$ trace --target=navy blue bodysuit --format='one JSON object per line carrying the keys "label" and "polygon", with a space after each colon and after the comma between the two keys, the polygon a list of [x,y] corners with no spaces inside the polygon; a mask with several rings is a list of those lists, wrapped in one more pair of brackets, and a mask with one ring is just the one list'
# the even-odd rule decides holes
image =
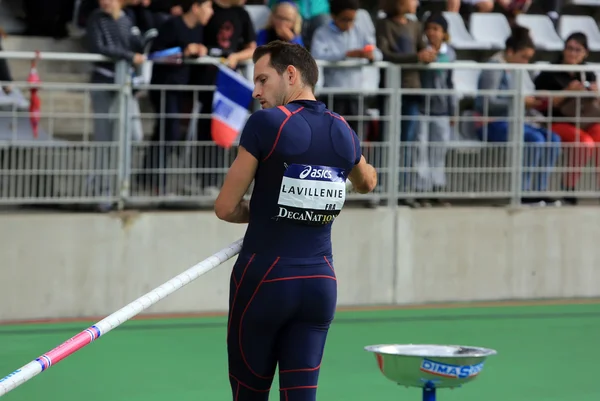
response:
{"label": "navy blue bodysuit", "polygon": [[302,100],[275,108],[258,111],[250,117],[242,133],[240,145],[259,160],[250,206],[250,218],[242,249],[231,274],[227,344],[228,348],[229,372],[234,401],[266,401],[278,363],[279,367],[280,397],[285,401],[315,401],[318,376],[328,329],[334,316],[337,297],[337,287],[332,255],[331,232],[332,224],[346,201],[345,181],[352,169],[361,159],[361,151],[358,136],[340,116],[328,110],[322,102]]}

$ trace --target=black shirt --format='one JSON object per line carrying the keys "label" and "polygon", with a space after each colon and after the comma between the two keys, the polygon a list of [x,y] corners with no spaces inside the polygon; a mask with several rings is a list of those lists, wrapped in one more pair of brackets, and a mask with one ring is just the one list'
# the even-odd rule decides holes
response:
{"label": "black shirt", "polygon": [[[151,52],[177,47],[180,47],[184,51],[187,46],[192,43],[202,43],[203,39],[203,27],[199,25],[193,28],[188,27],[181,16],[171,18],[160,26],[158,36],[154,39]],[[185,85],[190,82],[190,66],[187,64],[178,64],[180,65],[154,63],[151,84],[176,85],[178,84]]]}
{"label": "black shirt", "polygon": [[[596,82],[596,74],[590,71],[586,72],[572,71],[543,71],[534,79],[535,86],[537,91],[561,91],[567,88],[570,83],[576,80],[582,82]],[[560,113],[557,109],[553,109],[553,115],[559,117],[560,117]],[[551,64],[563,64],[559,61]]]}
{"label": "black shirt", "polygon": [[[256,41],[256,34],[250,17],[247,11],[242,7],[237,6],[226,8],[220,6],[214,1],[213,6],[214,14],[204,28],[204,44],[208,49],[209,55],[217,57],[226,57],[233,53],[239,52],[251,43]],[[194,84],[203,85],[214,85],[217,72],[217,68],[213,66],[196,66],[194,70],[192,79]]]}

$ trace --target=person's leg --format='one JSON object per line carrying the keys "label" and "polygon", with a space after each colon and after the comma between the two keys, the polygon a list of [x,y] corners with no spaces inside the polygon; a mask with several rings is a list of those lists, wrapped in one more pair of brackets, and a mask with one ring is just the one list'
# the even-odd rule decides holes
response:
{"label": "person's leg", "polygon": [[[103,193],[110,190],[110,177],[105,176],[106,172],[115,168],[113,165],[116,161],[112,146],[114,139],[114,126],[113,119],[107,116],[111,111],[115,97],[115,93],[111,91],[90,91],[92,109],[94,118],[93,127],[93,142],[102,142],[95,147],[94,156],[93,176],[92,180],[94,193],[91,196],[99,196]],[[98,117],[101,113],[105,116]]]}
{"label": "person's leg", "polygon": [[544,143],[539,162],[539,166],[542,170],[538,176],[536,190],[541,191],[547,191],[550,176],[550,173],[555,166],[559,157],[561,148],[561,140],[558,135],[546,129],[531,127],[533,129],[537,130],[539,134],[543,139]]}
{"label": "person's leg", "polygon": [[525,124],[523,130],[524,135],[523,164],[525,169],[523,176],[523,181],[522,190],[525,192],[531,190],[531,178],[536,169],[540,167],[540,160],[546,140],[545,135],[540,132],[535,127]]}
{"label": "person's leg", "polygon": [[446,177],[445,172],[447,148],[451,133],[450,118],[446,116],[438,116],[430,123],[429,127],[430,131],[429,136],[430,145],[429,154],[429,163],[431,170],[431,177],[434,188],[441,189],[446,186]]}
{"label": "person's leg", "polygon": [[400,166],[403,170],[400,174],[400,191],[411,191],[415,185],[414,175],[413,170],[414,166],[413,162],[415,150],[416,141],[419,128],[418,119],[420,113],[418,100],[407,96],[402,98],[401,115],[401,132],[400,139],[401,157]]}
{"label": "person's leg", "polygon": [[297,310],[294,320],[285,325],[279,336],[278,348],[280,394],[280,401],[316,401],[319,374],[329,327],[334,317],[337,298],[337,284],[333,268],[329,260],[325,260],[321,265],[290,268],[285,274],[294,281],[281,281],[278,285],[295,286],[291,290],[300,289],[301,304]]}
{"label": "person's leg", "polygon": [[430,145],[430,130],[433,123],[432,121],[420,121],[417,138],[418,145],[416,151],[415,166],[416,164],[417,175],[416,188],[420,191],[426,192],[433,189],[431,168],[429,155]]}
{"label": "person's leg", "polygon": [[[590,136],[594,142],[593,156],[594,160],[594,165],[598,168],[600,168],[600,124],[593,124],[587,128],[587,132]],[[600,181],[600,174],[597,173]]]}
{"label": "person's leg", "polygon": [[268,401],[270,389],[277,365],[277,335],[297,302],[297,293],[291,292],[284,294],[282,290],[291,290],[295,288],[281,288],[280,283],[267,282],[274,269],[279,270],[277,264],[280,258],[268,259],[253,255],[240,255],[235,264],[231,275],[230,286],[229,311],[227,334],[227,343],[229,376],[233,401]]}
{"label": "person's leg", "polygon": [[563,179],[563,187],[567,190],[574,190],[581,175],[581,170],[588,162],[592,154],[594,145],[594,141],[588,133],[571,124],[563,123],[556,123],[551,126],[552,131],[556,133],[561,139],[562,143],[568,143],[567,154],[567,162],[568,170]]}

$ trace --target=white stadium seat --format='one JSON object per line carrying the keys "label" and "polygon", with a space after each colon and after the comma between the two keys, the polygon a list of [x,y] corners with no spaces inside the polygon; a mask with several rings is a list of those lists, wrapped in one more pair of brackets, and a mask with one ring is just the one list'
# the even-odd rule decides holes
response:
{"label": "white stadium seat", "polygon": [[531,34],[531,36],[537,49],[552,51],[559,51],[564,49],[564,43],[556,31],[552,21],[547,15],[534,15],[521,14],[517,16],[516,23],[529,29]]}
{"label": "white stadium seat", "polygon": [[479,40],[474,39],[468,31],[460,14],[448,12],[442,13],[448,22],[448,31],[450,38],[450,44],[455,48],[459,50],[464,49],[489,49],[490,45],[488,43],[477,41]]}
{"label": "white stadium seat", "polygon": [[472,13],[469,22],[471,33],[475,40],[488,44],[495,49],[504,49],[506,39],[511,35],[511,28],[506,18],[503,14],[495,13]]}
{"label": "white stadium seat", "polygon": [[589,47],[591,51],[600,51],[600,30],[595,20],[590,16],[585,16],[565,15],[560,18],[559,23],[559,33],[563,40],[566,40],[569,35],[575,32],[582,32],[587,35]]}

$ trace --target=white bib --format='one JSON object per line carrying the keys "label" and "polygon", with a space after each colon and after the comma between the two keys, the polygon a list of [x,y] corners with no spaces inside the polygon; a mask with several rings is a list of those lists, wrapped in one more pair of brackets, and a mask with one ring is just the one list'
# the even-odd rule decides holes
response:
{"label": "white bib", "polygon": [[343,169],[325,166],[291,164],[285,171],[280,189],[278,204],[279,211],[275,219],[283,219],[305,225],[321,226],[332,222],[339,214],[345,202],[346,190],[346,177]]}

